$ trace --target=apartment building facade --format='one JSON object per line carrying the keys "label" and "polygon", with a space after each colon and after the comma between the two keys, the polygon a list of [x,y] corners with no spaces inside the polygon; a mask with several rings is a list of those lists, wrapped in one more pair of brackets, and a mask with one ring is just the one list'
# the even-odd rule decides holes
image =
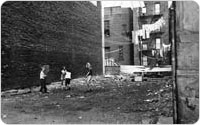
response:
{"label": "apartment building facade", "polygon": [[139,8],[135,11],[138,19],[135,21],[138,21],[138,26],[133,27],[135,32],[139,30],[143,33],[139,33],[139,34],[143,34],[141,38],[141,35],[139,37],[136,35],[138,42],[134,41],[134,39],[133,38],[134,48],[134,65],[143,65],[147,66],[151,65],[155,63],[156,57],[159,61],[159,65],[168,65],[171,63],[170,60],[170,44],[169,37],[168,16],[168,11],[169,13],[168,6],[168,2],[166,1],[144,1],[145,6],[143,8]]}
{"label": "apartment building facade", "polygon": [[[122,8],[119,6],[115,7],[105,7],[104,10],[104,25],[105,45],[105,60],[112,60],[115,64],[120,65],[129,65],[133,63],[132,48],[131,38],[132,24],[133,23],[132,18],[132,12],[131,8]],[[109,65],[107,61],[105,64],[108,65]]]}

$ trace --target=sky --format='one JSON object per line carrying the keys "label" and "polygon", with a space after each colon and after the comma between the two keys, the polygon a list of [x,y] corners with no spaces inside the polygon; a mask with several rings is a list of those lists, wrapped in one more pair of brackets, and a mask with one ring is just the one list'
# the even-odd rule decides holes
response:
{"label": "sky", "polygon": [[[143,7],[144,5],[145,4],[141,1],[102,1],[102,6],[105,7],[122,6],[120,7],[132,7],[130,8],[137,7]],[[96,5],[96,1],[89,1],[91,2],[95,5]]]}
{"label": "sky", "polygon": [[125,7],[129,7],[133,8],[138,7],[143,7],[144,5],[143,1],[102,1],[102,6],[105,7],[118,6]]}
{"label": "sky", "polygon": [[[110,7],[117,6],[126,7],[135,8],[140,7],[144,7],[144,2],[142,1],[102,1],[102,6],[105,7]],[[168,1],[168,5],[170,5],[168,7],[171,5],[172,1]],[[91,1],[92,3],[96,5],[96,1]]]}

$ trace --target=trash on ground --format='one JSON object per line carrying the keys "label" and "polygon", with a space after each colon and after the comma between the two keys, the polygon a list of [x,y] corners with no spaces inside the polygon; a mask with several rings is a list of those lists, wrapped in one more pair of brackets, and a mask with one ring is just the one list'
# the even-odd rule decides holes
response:
{"label": "trash on ground", "polygon": [[43,97],[46,98],[48,98],[48,96]]}
{"label": "trash on ground", "polygon": [[79,98],[86,98],[84,96],[80,96]]}
{"label": "trash on ground", "polygon": [[71,96],[72,95],[68,95],[64,97],[70,98]]}

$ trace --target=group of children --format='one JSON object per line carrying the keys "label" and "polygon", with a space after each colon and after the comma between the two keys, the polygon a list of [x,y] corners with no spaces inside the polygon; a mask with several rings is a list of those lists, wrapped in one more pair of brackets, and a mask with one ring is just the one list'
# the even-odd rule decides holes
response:
{"label": "group of children", "polygon": [[[41,67],[42,71],[41,69],[40,76],[40,81],[41,85],[40,92],[45,93],[47,93],[46,81],[47,75],[49,71],[49,66],[47,65],[45,65]],[[61,85],[62,85],[66,87],[67,87],[68,90],[70,90],[70,86],[68,85],[70,85],[71,77],[71,72],[68,71],[65,67],[64,65],[63,68],[61,71]],[[90,63],[88,63],[90,62],[86,63],[86,67],[88,71],[87,70],[86,79],[87,77],[86,82],[87,86],[89,90],[87,91],[91,91],[93,89],[91,89],[89,84],[90,84],[91,79],[92,81],[92,75],[93,75],[92,71],[92,67]]]}

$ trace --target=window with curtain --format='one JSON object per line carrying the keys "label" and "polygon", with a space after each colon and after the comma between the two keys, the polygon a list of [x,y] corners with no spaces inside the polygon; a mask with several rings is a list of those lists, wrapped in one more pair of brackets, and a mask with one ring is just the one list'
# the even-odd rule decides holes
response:
{"label": "window with curtain", "polygon": [[160,38],[156,38],[156,49],[160,49],[161,47],[161,39]]}
{"label": "window with curtain", "polygon": [[160,14],[160,5],[161,4],[157,3],[155,5],[155,14]]}
{"label": "window with curtain", "polygon": [[143,7],[142,10],[142,14],[146,14],[146,7]]}

